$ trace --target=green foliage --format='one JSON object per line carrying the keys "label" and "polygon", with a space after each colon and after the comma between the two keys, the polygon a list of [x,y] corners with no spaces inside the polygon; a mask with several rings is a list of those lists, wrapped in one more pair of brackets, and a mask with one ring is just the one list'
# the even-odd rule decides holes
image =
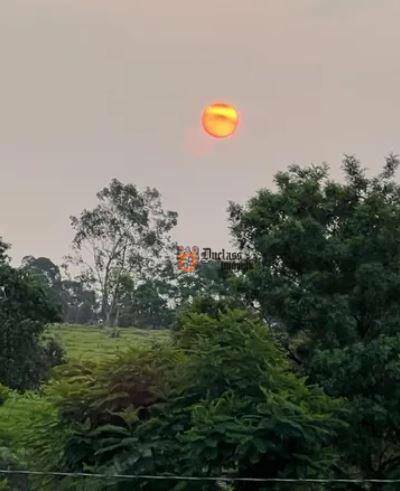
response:
{"label": "green foliage", "polygon": [[209,473],[222,473],[224,468],[231,468],[241,476],[313,475],[321,464],[328,473],[331,455],[327,452],[321,452],[321,446],[328,441],[333,422],[330,418],[338,406],[316,390],[308,388],[290,372],[288,363],[272,342],[265,326],[257,322],[241,310],[220,314],[215,318],[202,314],[187,315],[181,330],[182,336],[178,338],[178,344],[190,353],[187,365],[186,393],[189,400],[195,398],[192,427],[188,433],[196,444],[192,465],[196,465],[199,473],[209,461]]}
{"label": "green foliage", "polygon": [[252,259],[253,266],[239,287],[250,302],[257,301],[263,315],[274,327],[275,332],[300,370],[321,386],[329,395],[347,397],[351,402],[349,420],[352,430],[341,437],[343,457],[342,467],[350,474],[382,478],[400,467],[400,447],[398,443],[400,396],[398,385],[400,370],[398,333],[400,322],[400,189],[393,178],[399,163],[398,158],[390,156],[380,176],[368,179],[356,158],[346,157],[344,161],[345,183],[329,181],[327,166],[317,166],[304,169],[294,166],[276,176],[277,191],[263,189],[243,208],[231,203],[230,210],[232,230],[240,245]]}
{"label": "green foliage", "polygon": [[[46,391],[47,396],[59,410],[59,424],[69,431],[63,446],[63,451],[57,450],[65,469],[72,471],[93,471],[106,473],[255,476],[315,476],[323,469],[324,475],[328,475],[335,459],[331,444],[343,403],[328,398],[319,390],[308,386],[291,372],[289,363],[273,342],[266,326],[245,312],[228,310],[213,316],[195,312],[185,312],[172,344],[155,345],[146,349],[134,349],[101,364],[77,363],[57,368],[55,378]],[[46,455],[53,446],[52,438],[46,439],[46,431],[39,430],[43,438],[36,441],[35,454],[47,469],[54,469],[54,460],[47,461]],[[215,485],[204,482],[175,484],[171,482],[168,489],[215,489]],[[117,482],[110,481],[97,483],[97,489],[132,489],[132,483],[121,479]],[[138,489],[165,490],[165,482],[144,481],[138,483]]]}
{"label": "green foliage", "polygon": [[181,273],[177,275],[175,284],[171,286],[169,294],[175,305],[175,306],[184,308],[194,302],[199,297],[213,299],[218,299],[221,303],[225,302],[228,306],[233,304],[237,306],[244,306],[237,291],[234,287],[237,277],[230,272],[222,269],[216,260],[204,263],[200,263],[196,271],[192,273]]}
{"label": "green foliage", "polygon": [[[0,384],[0,399],[5,402],[0,404],[0,465],[5,468],[20,469],[32,468],[43,470],[63,470],[67,469],[63,459],[65,444],[70,431],[69,425],[60,420],[57,408],[48,399],[44,393],[36,394],[29,392],[19,394]],[[114,359],[120,354],[132,347],[144,348],[157,341],[166,342],[168,337],[166,331],[145,331],[133,328],[120,330],[122,335],[117,339],[110,338],[102,328],[84,326],[54,325],[47,328],[45,335],[46,339],[55,337],[66,350],[65,356],[74,363],[82,362],[81,366],[93,364],[106,360]],[[55,486],[73,491],[84,485],[86,491],[90,486],[88,482],[69,478],[60,483],[45,478],[31,477],[28,482],[27,477],[13,476],[5,481],[9,489],[19,489],[52,490]]]}
{"label": "green foliage", "polygon": [[22,269],[31,273],[37,281],[42,283],[48,290],[54,302],[62,307],[62,318],[64,322],[73,323],[89,323],[95,320],[96,303],[95,292],[86,288],[82,282],[70,279],[64,279],[61,274],[60,268],[49,259],[45,257],[41,257],[25,256],[22,261]]}
{"label": "green foliage", "polygon": [[147,188],[142,192],[134,184],[124,184],[114,178],[108,186],[102,189],[97,195],[99,202],[93,210],[83,210],[79,217],[71,217],[71,224],[75,233],[73,243],[74,255],[69,259],[81,268],[81,279],[95,289],[99,296],[101,307],[101,318],[105,325],[117,325],[122,297],[127,284],[127,278],[136,284],[143,281],[162,277],[171,266],[170,260],[172,244],[169,232],[177,223],[177,212],[165,211],[162,207],[160,193],[155,189]]}
{"label": "green foliage", "polygon": [[[7,399],[4,404],[0,407],[0,462],[1,468],[16,470],[26,469],[29,464],[29,456],[34,450],[30,443],[25,440],[25,436],[32,430],[39,418],[44,424],[55,410],[49,403],[37,394],[27,391],[23,394],[13,391],[9,391]],[[14,490],[28,490],[32,489],[28,484],[28,476],[15,474],[8,476],[6,480],[9,486],[7,489]],[[54,457],[53,451],[56,447],[53,445],[49,456]],[[52,439],[55,435],[48,433],[47,438]],[[39,438],[40,434],[36,433],[35,438]],[[57,441],[54,437],[53,444]],[[39,465],[38,469],[42,469]]]}
{"label": "green foliage", "polygon": [[31,276],[25,272],[14,269],[6,262],[0,262],[0,382],[12,388],[23,389],[37,387],[48,374],[49,367],[56,363],[60,360],[59,352],[55,353],[55,345],[53,340],[45,347],[41,342],[41,335],[45,328],[46,323],[55,321],[59,319],[59,312],[51,300],[46,289]]}
{"label": "green foliage", "polygon": [[188,315],[189,317],[193,314],[205,314],[212,318],[219,318],[221,315],[237,308],[238,299],[230,297],[216,298],[214,297],[216,296],[209,293],[205,294],[199,295],[193,299],[191,303],[187,302],[183,304],[179,311],[174,327],[173,334],[179,338],[183,336],[186,331],[185,325]]}
{"label": "green foliage", "polygon": [[140,284],[135,288],[133,285],[125,289],[120,301],[121,305],[118,325],[123,326],[134,325],[143,328],[148,328],[157,329],[170,327],[173,317],[173,312],[168,306],[168,295],[170,287],[166,280],[156,279],[150,279]]}

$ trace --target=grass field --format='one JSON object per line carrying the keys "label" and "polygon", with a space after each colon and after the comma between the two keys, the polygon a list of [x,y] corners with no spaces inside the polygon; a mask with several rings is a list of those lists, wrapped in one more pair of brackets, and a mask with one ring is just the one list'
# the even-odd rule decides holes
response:
{"label": "grass field", "polygon": [[100,327],[73,325],[56,325],[48,328],[47,332],[55,337],[64,348],[68,359],[99,360],[112,357],[126,350],[131,346],[142,346],[157,341],[166,341],[170,335],[168,331],[145,330],[134,328],[118,328],[119,337],[112,337],[109,329]]}

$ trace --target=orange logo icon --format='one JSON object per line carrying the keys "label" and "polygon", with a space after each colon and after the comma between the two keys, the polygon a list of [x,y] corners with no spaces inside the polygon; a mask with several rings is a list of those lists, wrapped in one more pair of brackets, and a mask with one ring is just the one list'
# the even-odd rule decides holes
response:
{"label": "orange logo icon", "polygon": [[177,255],[178,261],[178,269],[185,272],[194,272],[198,266],[199,258],[199,249],[196,245],[191,248],[189,247],[178,246],[178,251]]}

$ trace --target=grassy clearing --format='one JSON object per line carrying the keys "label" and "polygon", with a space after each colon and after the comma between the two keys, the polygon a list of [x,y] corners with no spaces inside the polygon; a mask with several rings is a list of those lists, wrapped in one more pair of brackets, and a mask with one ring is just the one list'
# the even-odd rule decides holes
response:
{"label": "grassy clearing", "polygon": [[[98,327],[75,325],[54,325],[47,328],[47,333],[51,334],[59,341],[66,351],[66,357],[68,361],[81,360],[100,361],[104,359],[108,359],[121,353],[133,346],[144,346],[156,342],[167,342],[169,335],[169,331],[150,331],[133,328],[118,329],[120,337],[112,338],[110,330]],[[40,395],[33,392],[27,392],[23,394],[19,394],[13,391],[10,397],[0,408],[0,437],[7,437],[9,432],[13,432],[14,425],[18,427],[20,417],[25,419],[28,414],[42,409],[47,403],[41,399]]]}
{"label": "grassy clearing", "polygon": [[55,336],[65,349],[68,360],[87,360],[98,361],[112,357],[127,350],[130,346],[142,346],[150,344],[154,342],[164,342],[168,340],[169,336],[169,331],[153,331],[134,328],[118,328],[119,337],[111,337],[111,330],[99,327],[72,325],[56,325],[49,328],[47,332]]}

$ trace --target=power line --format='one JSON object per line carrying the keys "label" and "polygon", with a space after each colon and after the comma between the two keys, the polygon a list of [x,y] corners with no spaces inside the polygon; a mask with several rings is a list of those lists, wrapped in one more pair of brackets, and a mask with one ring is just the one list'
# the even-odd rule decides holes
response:
{"label": "power line", "polygon": [[61,472],[48,472],[40,471],[20,470],[0,469],[0,474],[11,475],[9,474],[63,477],[84,478],[105,478],[137,480],[158,480],[189,481],[234,482],[252,482],[275,483],[293,483],[335,484],[373,484],[389,484],[400,483],[400,479],[339,479],[287,478],[272,478],[232,477],[223,476],[213,477],[188,476],[168,475],[135,475],[86,473],[82,472],[77,473]]}

